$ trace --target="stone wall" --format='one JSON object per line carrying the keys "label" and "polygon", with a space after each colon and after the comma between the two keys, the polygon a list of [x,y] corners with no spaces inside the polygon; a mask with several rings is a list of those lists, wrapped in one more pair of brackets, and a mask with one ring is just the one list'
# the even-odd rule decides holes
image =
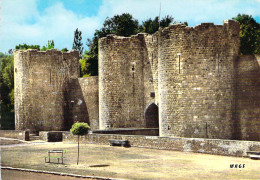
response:
{"label": "stone wall", "polygon": [[114,128],[139,127],[145,127],[143,108],[144,106],[144,102],[143,67],[143,63],[144,55],[141,51],[143,45],[141,40],[142,35],[133,36],[130,38],[114,36],[111,35],[99,40],[99,107],[100,129]]}
{"label": "stone wall", "polygon": [[78,52],[76,51],[62,53],[62,52],[53,49],[48,51],[27,50],[23,51],[19,50],[14,52],[15,87],[14,86],[15,96],[15,116],[16,130],[29,130],[32,132],[55,130],[68,130],[74,122],[70,115],[71,109],[70,95],[69,92],[75,87],[71,85],[77,83],[79,72]]}
{"label": "stone wall", "polygon": [[[218,155],[237,156],[242,157],[246,157],[248,151],[260,151],[260,142],[250,141],[225,140],[217,139],[190,138],[181,138],[167,137],[149,136],[131,135],[99,134],[90,134],[80,137],[81,143],[100,144],[105,145],[109,145],[109,139],[128,140],[131,147],[137,147],[158,149],[172,150],[188,152],[202,153]],[[68,143],[77,143],[77,136],[74,136],[69,133],[63,133],[63,142]]]}
{"label": "stone wall", "polygon": [[157,128],[121,128],[119,129],[110,129],[100,130],[96,130],[92,131],[92,133],[97,134],[116,134],[133,135],[141,135],[154,136],[158,136],[159,134],[159,129]]}
{"label": "stone wall", "polygon": [[62,141],[63,133],[62,131],[40,131],[39,134],[40,139],[47,142],[58,142]]}
{"label": "stone wall", "polygon": [[17,130],[29,130],[33,132],[44,131],[60,131],[70,129],[72,124],[77,121],[86,122],[90,124],[92,130],[102,129],[131,128],[159,128],[161,137],[181,137],[226,139],[260,140],[260,134],[258,130],[260,126],[260,63],[259,56],[239,56],[239,49],[240,43],[239,32],[240,28],[237,22],[230,20],[221,25],[215,25],[211,23],[203,23],[195,27],[189,27],[179,24],[162,29],[152,35],[140,34],[130,37],[124,37],[109,35],[99,40],[99,77],[78,78],[79,70],[78,52],[69,52],[63,53],[56,50],[49,50],[45,52],[33,50],[15,51],[14,55],[15,59],[14,65],[15,71],[15,118]]}
{"label": "stone wall", "polygon": [[29,131],[13,130],[0,130],[0,137],[11,138],[22,140],[27,141],[29,141]]}
{"label": "stone wall", "polygon": [[195,27],[186,27],[183,25],[172,25],[159,31],[158,81],[159,101],[160,136],[187,137],[210,138],[229,139],[233,139],[233,126],[234,122],[233,115],[234,109],[233,105],[234,93],[234,66],[239,54],[239,23],[232,21],[225,21],[223,25],[215,25],[211,23],[203,23]]}
{"label": "stone wall", "polygon": [[[88,115],[88,122],[92,130],[99,129],[99,101],[98,92],[99,94],[98,87],[98,77],[96,76],[92,76],[90,77],[84,78],[80,78],[78,79],[80,87],[80,90],[78,91],[82,92],[83,97],[82,101],[84,101],[86,105],[86,111]],[[77,103],[80,104],[81,101],[79,99]],[[85,114],[83,113],[81,112],[81,114]]]}
{"label": "stone wall", "polygon": [[195,27],[187,27],[180,24],[161,29],[153,35],[144,34],[140,34],[128,38],[110,35],[99,40],[99,73],[100,129],[113,128],[142,127],[158,127],[158,121],[156,125],[154,118],[150,118],[156,109],[149,109],[155,105],[159,105],[159,112],[160,136],[187,137],[219,138],[226,139],[237,139],[237,135],[234,124],[238,123],[236,117],[236,104],[234,103],[235,95],[235,79],[236,73],[235,68],[239,53],[240,40],[239,35],[240,28],[237,22],[231,20],[225,21],[223,25],[215,25],[211,23],[204,23]]}
{"label": "stone wall", "polygon": [[158,38],[157,33],[154,35],[140,34],[130,37],[123,37],[111,35],[100,39],[99,44],[99,99],[100,107],[99,105],[100,129],[119,128],[127,128],[131,127],[140,128],[154,128],[158,127],[158,120],[150,122],[145,116],[146,111],[150,105],[154,104],[158,105],[158,91],[157,93],[158,79],[157,58]]}
{"label": "stone wall", "polygon": [[98,77],[78,78],[79,74],[79,69],[78,52],[75,51],[63,53],[54,49],[45,52],[33,50],[21,51],[15,51],[15,107],[16,129],[19,130],[29,130],[32,132],[57,130],[55,131],[69,130],[74,122],[86,122],[90,124],[91,129],[98,129]]}
{"label": "stone wall", "polygon": [[235,125],[236,132],[236,136],[240,139],[245,140],[253,140],[260,141],[260,130],[259,132],[260,126],[260,55],[248,55],[246,56],[240,56],[236,64],[236,85],[235,94],[236,100],[235,98],[236,108],[235,117],[237,121]]}
{"label": "stone wall", "polygon": [[[145,70],[149,75],[144,83],[144,86],[148,88],[145,89],[149,89],[151,90],[146,93],[146,105],[149,105],[151,102],[150,96],[150,92],[155,92],[154,102],[157,106],[158,104],[158,44],[159,32],[157,32],[151,35],[149,35],[147,34],[144,39],[144,50],[147,54],[148,62],[145,63],[149,65],[144,66],[147,68],[150,68],[150,70],[146,69]],[[151,86],[152,83],[152,88]]]}

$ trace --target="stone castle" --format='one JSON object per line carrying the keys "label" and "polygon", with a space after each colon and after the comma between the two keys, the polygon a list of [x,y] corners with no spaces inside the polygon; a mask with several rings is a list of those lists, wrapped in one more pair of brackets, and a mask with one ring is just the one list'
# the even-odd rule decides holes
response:
{"label": "stone castle", "polygon": [[154,34],[140,34],[130,37],[124,37],[109,35],[99,40],[99,77],[79,78],[79,69],[78,52],[74,51],[63,53],[54,49],[44,52],[33,50],[15,51],[15,118],[17,130],[29,130],[33,132],[54,130],[58,131],[69,130],[72,124],[77,121],[88,122],[92,129],[145,128],[158,128],[160,137],[186,137],[220,139],[260,140],[260,56],[256,55],[241,56],[239,51],[240,43],[240,27],[238,21],[226,20],[223,25],[215,25],[211,23],[203,23],[195,27],[189,27],[179,24],[160,29]]}

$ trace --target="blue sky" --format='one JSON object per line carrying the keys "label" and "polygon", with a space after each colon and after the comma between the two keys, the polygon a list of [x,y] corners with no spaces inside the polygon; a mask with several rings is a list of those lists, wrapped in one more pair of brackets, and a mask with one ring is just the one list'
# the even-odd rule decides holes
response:
{"label": "blue sky", "polygon": [[77,27],[82,31],[83,37],[83,41],[85,48],[87,38],[92,38],[95,29],[101,28],[106,17],[111,17],[116,14],[120,14],[127,12],[133,15],[140,22],[148,18],[153,18],[159,14],[159,7],[161,1],[161,16],[172,15],[176,21],[187,21],[191,27],[204,22],[212,22],[216,24],[222,24],[223,20],[231,19],[239,13],[250,14],[260,23],[260,0],[0,0],[0,52],[6,52],[10,49],[15,48],[15,45],[24,43],[31,44],[46,45],[48,40],[54,40],[56,48],[60,49],[65,48],[71,49],[73,41],[74,32]]}

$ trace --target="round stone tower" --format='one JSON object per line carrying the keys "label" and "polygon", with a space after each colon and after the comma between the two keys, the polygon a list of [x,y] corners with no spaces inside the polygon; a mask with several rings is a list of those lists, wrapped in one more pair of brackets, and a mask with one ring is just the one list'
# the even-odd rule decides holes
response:
{"label": "round stone tower", "polygon": [[68,130],[73,123],[69,113],[69,108],[73,105],[69,101],[70,80],[78,78],[79,72],[78,52],[76,51],[62,53],[62,52],[53,49],[45,51],[29,50],[16,50],[14,53],[14,67],[15,85],[14,89],[15,95],[15,126],[17,130],[29,130],[32,132],[59,130]]}
{"label": "round stone tower", "polygon": [[145,127],[144,112],[144,78],[143,71],[144,63],[143,42],[144,34],[139,34],[131,37],[123,37],[110,35],[99,40],[99,123],[100,129],[123,128],[132,128],[130,127],[138,128]]}
{"label": "round stone tower", "polygon": [[225,21],[223,25],[215,25],[211,23],[204,23],[195,27],[187,27],[183,25],[172,25],[167,28],[159,29],[158,70],[159,113],[160,129],[160,136],[187,137],[215,138],[232,139],[234,129],[233,125],[235,120],[234,113],[234,64],[239,53],[239,24],[234,21]]}

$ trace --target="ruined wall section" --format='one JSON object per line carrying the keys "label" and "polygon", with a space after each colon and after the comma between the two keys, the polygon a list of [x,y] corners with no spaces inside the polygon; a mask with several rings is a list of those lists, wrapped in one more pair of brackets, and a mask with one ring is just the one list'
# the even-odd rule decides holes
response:
{"label": "ruined wall section", "polygon": [[64,111],[64,117],[66,117],[65,121],[67,121],[66,124],[66,128],[68,131],[71,127],[73,122],[87,122],[89,125],[89,115],[84,97],[84,93],[81,88],[81,86],[79,82],[79,78],[75,78],[77,79],[71,79],[66,86],[67,86],[64,90],[63,95],[64,93],[64,109],[66,109],[66,111]]}
{"label": "ruined wall section", "polygon": [[98,77],[96,76],[89,76],[91,77],[80,78],[74,79],[70,81],[68,86],[71,87],[64,93],[68,94],[65,96],[68,97],[66,105],[68,110],[68,111],[65,112],[68,119],[72,119],[74,123],[75,122],[87,122],[90,126],[92,130],[98,129],[99,125],[98,120]]}
{"label": "ruined wall section", "polygon": [[[143,51],[147,53],[147,56],[148,62],[145,63],[147,68],[144,68],[144,71],[147,72],[148,78],[144,80],[145,85],[144,83],[145,88],[147,88],[147,92],[145,92],[146,98],[145,96],[146,104],[145,102],[146,106],[152,101],[156,104],[158,105],[158,39],[159,33],[157,32],[151,35],[146,35],[144,40],[145,42],[144,48],[146,49]],[[152,100],[150,99],[151,95],[153,96]],[[153,92],[154,92],[154,96],[150,93]]]}
{"label": "ruined wall section", "polygon": [[84,103],[86,104],[86,112],[88,112],[88,122],[91,128],[91,130],[95,130],[99,129],[99,99],[98,92],[99,94],[98,83],[98,76],[89,76],[91,77],[81,78],[78,79],[80,87],[80,91],[81,91],[83,95],[83,99],[78,99],[78,100],[77,104]]}
{"label": "ruined wall section", "polygon": [[139,35],[130,37],[122,37],[110,35],[99,40],[99,120],[100,118],[99,125],[100,129],[135,127],[145,127],[144,116],[144,111],[143,113],[144,105],[143,64],[144,54],[142,53],[143,45],[143,35]]}
{"label": "ruined wall section", "polygon": [[237,108],[236,115],[238,120],[236,125],[235,123],[236,129],[236,135],[238,139],[245,140],[249,140],[260,141],[260,130],[259,132],[260,126],[260,55],[244,55],[239,58],[236,65],[236,76],[237,74],[236,83],[236,110]]}
{"label": "ruined wall section", "polygon": [[[204,23],[195,27],[186,27],[182,25],[173,25],[159,31],[159,59],[158,68],[159,72],[158,76],[159,94],[160,136],[189,137],[232,139],[233,135],[234,113],[234,64],[239,53],[239,24],[234,21],[225,21],[224,25],[215,25],[211,23]],[[178,53],[180,53],[180,63]]]}
{"label": "ruined wall section", "polygon": [[68,130],[73,122],[73,119],[67,118],[67,112],[71,109],[67,106],[70,97],[67,93],[71,87],[69,85],[72,81],[78,78],[79,72],[78,52],[75,51],[63,53],[54,49],[50,50],[44,51],[29,50],[23,51],[15,51],[14,53],[15,89],[15,114],[16,130],[29,130],[35,132],[39,131],[60,130]]}

